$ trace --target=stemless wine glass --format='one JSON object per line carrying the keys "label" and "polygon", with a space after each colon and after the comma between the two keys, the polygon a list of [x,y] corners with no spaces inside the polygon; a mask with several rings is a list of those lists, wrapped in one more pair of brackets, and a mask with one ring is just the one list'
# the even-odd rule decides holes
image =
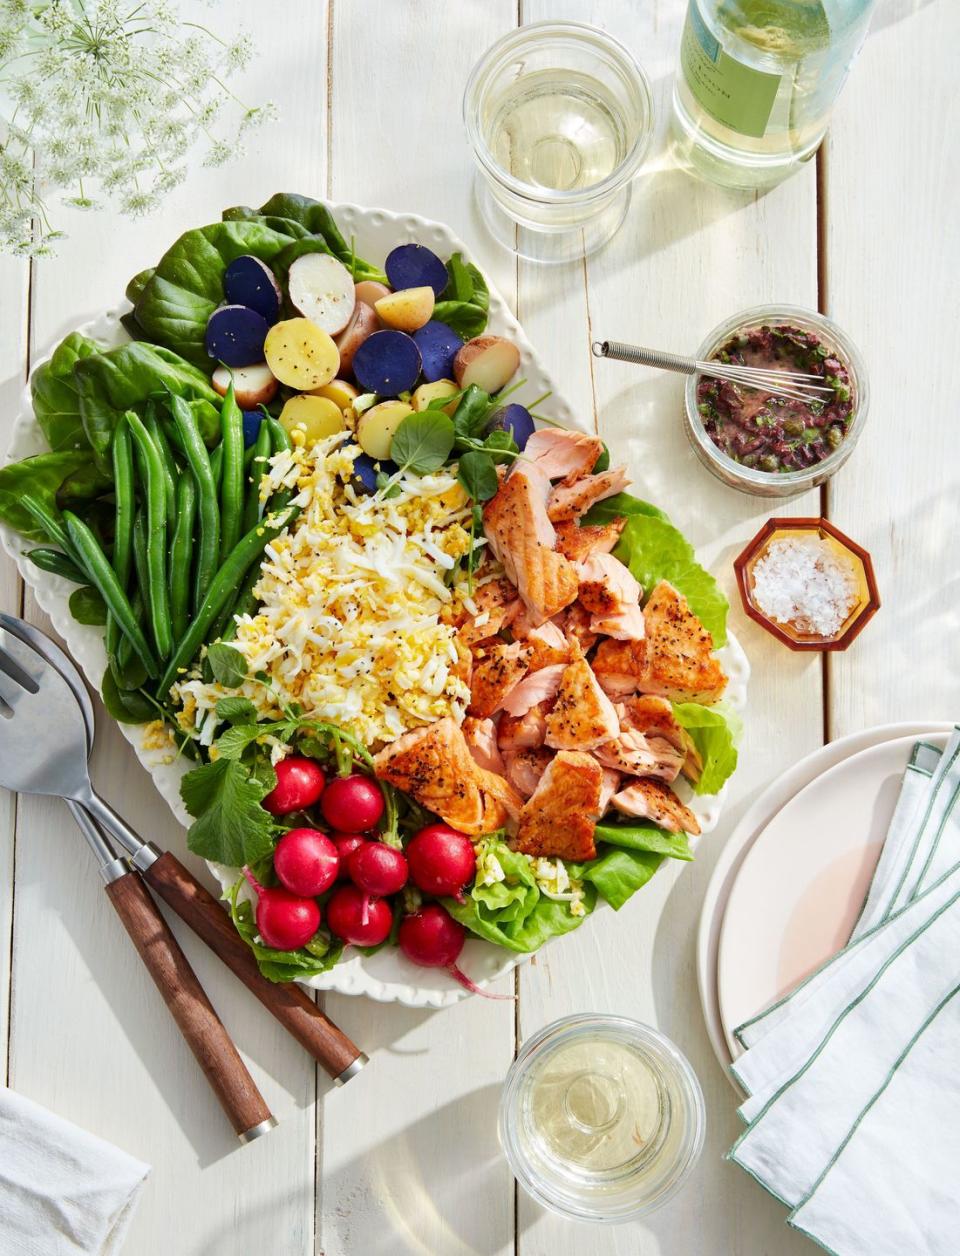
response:
{"label": "stemless wine glass", "polygon": [[621,224],[629,206],[631,182],[647,153],[653,129],[653,104],[648,78],[627,48],[604,32],[584,24],[546,21],[523,26],[500,39],[481,58],[468,80],[463,100],[464,123],[478,165],[477,194],[482,219],[497,241],[523,256],[540,261],[565,261],[590,253],[608,241]]}

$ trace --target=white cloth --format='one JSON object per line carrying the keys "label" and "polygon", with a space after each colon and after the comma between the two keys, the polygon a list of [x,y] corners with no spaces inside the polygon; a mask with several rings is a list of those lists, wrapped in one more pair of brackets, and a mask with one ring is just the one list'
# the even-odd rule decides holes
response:
{"label": "white cloth", "polygon": [[[863,1111],[886,1082],[902,1054],[934,1012],[957,987],[956,955],[960,955],[960,890],[950,898],[878,968],[863,990],[850,1001],[796,1074],[778,1089],[731,1150],[729,1157],[749,1171],[782,1201],[795,1208],[808,1195]],[[893,1176],[902,1154],[896,1139],[887,1147],[885,1164]],[[958,1164],[952,1164],[948,1172],[955,1177]]]}
{"label": "white cloth", "polygon": [[59,1118],[33,1102],[5,1088],[0,1088],[0,1256],[113,1256],[120,1251],[136,1203],[150,1167],[108,1143]]}
{"label": "white cloth", "polygon": [[851,1256],[956,1256],[958,1245],[956,1183],[960,1157],[960,1088],[957,1073],[957,1044],[960,1039],[960,998],[956,989],[924,1022],[871,1102],[865,1108],[811,1190],[788,1220],[832,1253]]}

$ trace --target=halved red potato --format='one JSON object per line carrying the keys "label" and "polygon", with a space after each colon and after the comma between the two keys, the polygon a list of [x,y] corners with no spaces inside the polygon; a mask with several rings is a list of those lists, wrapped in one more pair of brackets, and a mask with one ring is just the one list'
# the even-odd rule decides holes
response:
{"label": "halved red potato", "polygon": [[520,366],[520,352],[511,341],[499,336],[485,335],[471,339],[459,350],[454,361],[454,375],[458,385],[462,390],[474,383],[492,396],[507,384]]}
{"label": "halved red potato", "polygon": [[265,362],[248,366],[236,368],[218,367],[213,373],[211,380],[212,387],[221,396],[225,396],[232,379],[235,398],[240,408],[244,410],[253,410],[262,404],[267,405],[276,394],[279,384]]}
{"label": "halved red potato", "polygon": [[390,295],[391,289],[386,285],[377,281],[367,280],[356,284],[355,289],[356,300],[372,307],[382,298]]}
{"label": "halved red potato", "polygon": [[287,281],[290,302],[297,310],[330,335],[336,335],[347,326],[354,311],[356,300],[355,287],[351,274],[339,260],[326,253],[307,253],[298,258],[290,265]]}
{"label": "halved red potato", "polygon": [[357,351],[369,336],[380,329],[380,322],[373,307],[361,301],[357,301],[350,322],[337,338],[336,344],[340,354],[341,371],[345,373],[351,370],[354,357]]}
{"label": "halved red potato", "polygon": [[385,327],[408,332],[416,331],[429,321],[433,313],[435,298],[433,289],[427,286],[393,292],[377,301],[374,308],[378,316]]}

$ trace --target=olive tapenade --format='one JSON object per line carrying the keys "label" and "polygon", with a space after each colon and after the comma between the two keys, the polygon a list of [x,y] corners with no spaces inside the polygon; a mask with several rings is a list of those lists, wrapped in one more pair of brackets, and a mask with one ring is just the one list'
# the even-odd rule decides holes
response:
{"label": "olive tapenade", "polygon": [[765,391],[702,376],[697,385],[697,404],[705,431],[718,449],[742,466],[773,474],[802,470],[821,462],[844,442],[854,410],[855,399],[848,366],[815,334],[787,324],[758,326],[738,332],[712,354],[712,360],[737,365],[816,374],[833,389],[833,395],[821,394],[823,399],[806,401],[775,396]]}

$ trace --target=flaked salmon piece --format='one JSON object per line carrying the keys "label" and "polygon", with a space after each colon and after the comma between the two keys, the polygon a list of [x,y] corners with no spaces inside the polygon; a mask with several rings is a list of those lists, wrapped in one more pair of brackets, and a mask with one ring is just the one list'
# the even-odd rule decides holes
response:
{"label": "flaked salmon piece", "polygon": [[642,591],[641,586],[626,566],[609,553],[597,553],[576,564],[579,583],[578,601],[593,615],[600,616],[615,615],[638,605]]}
{"label": "flaked salmon piece", "polygon": [[553,757],[552,752],[541,747],[505,753],[506,778],[525,801],[535,792],[540,780]]}
{"label": "flaked salmon piece", "polygon": [[498,728],[491,718],[480,719],[467,716],[461,726],[469,751],[479,767],[492,773],[504,775],[504,764],[498,743]]}
{"label": "flaked salmon piece", "polygon": [[477,614],[467,618],[459,628],[458,639],[469,648],[483,641],[494,637],[511,624],[512,620],[522,608],[522,604],[513,585],[507,579],[494,579],[477,589],[472,599],[477,608]]}
{"label": "flaked salmon piece", "polygon": [[636,640],[605,640],[601,642],[592,660],[593,670],[605,692],[610,696],[621,697],[635,692],[639,688],[645,665],[646,653],[646,643],[644,639]]}
{"label": "flaked salmon piece", "polygon": [[471,687],[471,699],[467,714],[482,719],[491,716],[500,708],[504,699],[517,685],[527,673],[531,649],[518,642],[507,643],[499,641],[477,650],[475,655]]}
{"label": "flaked salmon piece", "polygon": [[669,787],[656,779],[636,779],[612,797],[612,806],[623,814],[650,821],[660,827],[674,833],[685,832],[694,836],[700,834],[700,827],[692,811],[682,803]]}
{"label": "flaked salmon piece", "polygon": [[668,582],[662,580],[653,590],[644,610],[646,632],[645,659],[638,688],[645,693],[655,694],[679,702],[687,701],[710,703],[717,701],[726,687],[727,679],[719,662],[712,654],[713,644],[711,635],[690,609],[685,598]]}
{"label": "flaked salmon piece", "polygon": [[548,518],[554,522],[576,520],[597,502],[624,490],[631,483],[624,467],[619,467],[594,475],[586,475],[569,484],[560,484],[550,492],[548,504]]}
{"label": "flaked salmon piece", "polygon": [[524,716],[531,708],[539,704],[552,702],[558,692],[566,665],[562,664],[555,664],[527,674],[504,698],[501,704],[503,710],[513,716]]}
{"label": "flaked salmon piece", "polygon": [[531,651],[528,667],[531,673],[552,665],[570,662],[572,648],[556,624],[548,620],[543,624],[531,630],[522,640]]}
{"label": "flaked salmon piece", "polygon": [[602,636],[610,637],[616,640],[629,641],[643,640],[645,636],[645,621],[641,607],[635,604],[619,612],[607,615],[592,615],[590,622],[591,630]]}
{"label": "flaked salmon piece", "polygon": [[581,656],[564,669],[554,705],[546,719],[546,744],[556,749],[575,750],[591,750],[619,734],[619,721],[614,706],[600,686],[588,662]]}
{"label": "flaked salmon piece", "polygon": [[598,811],[601,818],[609,807],[613,795],[618,791],[621,779],[621,772],[604,766],[602,776]]}
{"label": "flaked salmon piece", "polygon": [[536,465],[518,462],[484,510],[484,529],[492,550],[517,590],[535,624],[543,623],[572,602],[577,596],[577,576],[572,564],[561,554],[554,552],[555,532],[547,514],[546,504],[550,491],[550,481]]}
{"label": "flaked salmon piece", "polygon": [[597,641],[597,634],[591,630],[591,614],[576,601],[553,621],[560,627],[568,641],[576,643],[583,653],[587,653]]}
{"label": "flaked salmon piece", "polygon": [[524,449],[524,458],[532,460],[551,480],[562,479],[564,483],[569,484],[591,471],[602,453],[603,445],[598,436],[572,431],[547,428],[541,428],[531,435]]}
{"label": "flaked salmon piece", "polygon": [[635,695],[624,704],[630,725],[643,733],[652,749],[661,741],[683,755],[682,773],[692,781],[699,780],[702,770],[702,759],[692,738],[676,719],[672,705],[667,699],[652,695]]}
{"label": "flaked salmon piece", "polygon": [[598,525],[581,525],[575,522],[567,521],[558,522],[555,527],[556,535],[556,549],[572,561],[579,562],[596,553],[609,553],[615,548],[628,519],[624,516],[615,516],[609,523]]}
{"label": "flaked salmon piece", "polygon": [[516,717],[503,712],[497,726],[497,740],[500,751],[506,754],[523,750],[538,749],[543,745],[546,733],[545,713],[547,703],[533,705],[524,715]]}
{"label": "flaked salmon piece", "polygon": [[454,828],[469,835],[488,833],[504,826],[509,816],[501,785],[491,791],[491,774],[486,772],[474,762],[461,729],[452,718],[446,717],[430,725],[406,733],[374,755],[374,769],[377,777],[408,793],[423,807],[439,816]]}
{"label": "flaked salmon piece", "polygon": [[582,752],[561,750],[550,762],[532,794],[521,811],[515,845],[518,850],[532,856],[556,857],[579,861],[595,858],[594,830],[600,811],[600,797],[603,773],[601,767],[591,755]]}
{"label": "flaked salmon piece", "polygon": [[491,832],[498,828],[505,827],[511,832],[515,830],[525,801],[514,786],[501,774],[481,770],[481,787],[485,801],[484,822],[484,832]]}
{"label": "flaked salmon piece", "polygon": [[642,732],[632,726],[627,707],[619,704],[616,708],[620,723],[620,734],[596,749],[595,756],[602,765],[619,770],[630,775],[655,777],[670,782],[679,775],[684,759],[683,753],[659,738],[649,741]]}

